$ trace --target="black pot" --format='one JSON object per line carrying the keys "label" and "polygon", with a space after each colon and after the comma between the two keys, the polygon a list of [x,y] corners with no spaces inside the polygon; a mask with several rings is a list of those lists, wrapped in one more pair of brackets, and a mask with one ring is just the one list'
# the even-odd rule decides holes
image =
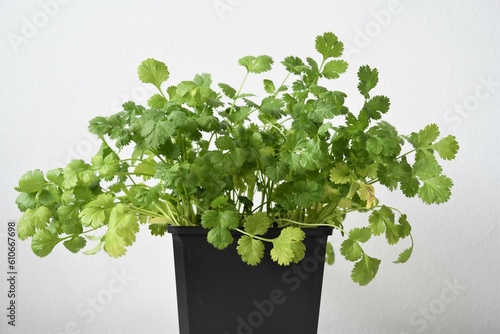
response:
{"label": "black pot", "polygon": [[[168,231],[172,234],[174,250],[180,334],[316,334],[317,330],[324,267],[325,251],[328,235],[332,235],[332,228],[318,228],[304,229],[306,236],[305,240],[306,252],[304,259],[300,263],[287,266],[281,266],[271,260],[269,253],[272,245],[267,242],[265,256],[261,263],[256,266],[250,266],[242,261],[236,250],[237,240],[240,234],[234,231],[235,241],[227,248],[223,250],[216,249],[206,241],[207,230],[199,227],[169,227]],[[271,229],[266,236],[272,238],[279,235],[280,229]]]}

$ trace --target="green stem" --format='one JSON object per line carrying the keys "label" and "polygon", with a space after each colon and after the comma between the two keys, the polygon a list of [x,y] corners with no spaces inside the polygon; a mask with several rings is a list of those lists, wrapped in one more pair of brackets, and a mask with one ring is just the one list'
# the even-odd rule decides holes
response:
{"label": "green stem", "polygon": [[236,102],[240,95],[244,85],[247,79],[250,72],[248,70],[243,80],[234,99],[229,112],[229,115],[231,115],[234,110],[234,109]]}

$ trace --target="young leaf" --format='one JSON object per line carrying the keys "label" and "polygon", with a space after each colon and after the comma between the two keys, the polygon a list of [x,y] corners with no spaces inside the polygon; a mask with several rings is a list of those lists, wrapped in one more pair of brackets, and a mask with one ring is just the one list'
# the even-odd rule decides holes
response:
{"label": "young leaf", "polygon": [[37,169],[36,170],[30,171],[24,174],[19,180],[19,185],[15,188],[18,192],[31,193],[41,191],[47,183],[44,177],[42,172]]}
{"label": "young leaf", "polygon": [[376,275],[378,271],[381,260],[374,258],[364,254],[361,260],[358,261],[354,266],[351,276],[352,280],[362,286],[364,286],[371,282]]}
{"label": "young leaf", "polygon": [[268,216],[265,212],[258,212],[248,217],[247,216],[244,226],[246,232],[253,235],[264,235],[267,231],[271,224],[271,222]]}
{"label": "young leaf", "polygon": [[346,260],[351,261],[357,261],[363,256],[364,252],[358,242],[352,239],[349,238],[344,240],[341,246],[340,253],[344,256]]}
{"label": "young leaf", "polygon": [[333,265],[335,261],[335,255],[333,247],[331,243],[329,242],[328,241],[326,245],[325,258],[325,262],[329,265]]}
{"label": "young leaf", "polygon": [[337,163],[330,171],[330,179],[333,183],[340,184],[345,184],[351,181],[351,174],[352,172],[348,166],[344,163]]}
{"label": "young leaf", "polygon": [[44,257],[51,253],[52,249],[63,239],[60,239],[56,236],[52,234],[46,229],[39,229],[35,234],[32,239],[32,250],[36,255],[40,257]]}
{"label": "young leaf", "polygon": [[237,253],[242,256],[243,261],[252,266],[256,265],[260,262],[264,255],[265,248],[263,242],[259,240],[254,239],[249,236],[244,235],[238,240]]}
{"label": "young leaf", "polygon": [[169,78],[169,72],[167,67],[164,63],[151,58],[144,60],[139,66],[138,69],[138,75],[140,80],[144,83],[150,83],[156,86],[161,91],[160,85],[164,82]]}
{"label": "young leaf", "polygon": [[436,150],[441,158],[446,160],[450,160],[454,159],[459,149],[459,146],[455,136],[450,135],[448,136],[443,138],[437,142],[432,145],[431,146],[432,149]]}
{"label": "young leaf", "polygon": [[225,95],[229,98],[231,99],[235,99],[237,92],[234,88],[228,85],[223,83],[219,83],[218,85],[221,89],[224,94]]}
{"label": "young leaf", "polygon": [[104,238],[100,238],[98,244],[94,247],[83,252],[83,254],[88,255],[92,255],[96,254],[102,250],[104,243]]}
{"label": "young leaf", "polygon": [[399,255],[397,260],[392,263],[404,263],[408,261],[408,260],[411,256],[413,250],[413,246],[409,247],[411,248],[406,249],[402,252]]}
{"label": "young leaf", "polygon": [[302,241],[305,237],[305,233],[299,228],[295,227],[286,227],[281,231],[280,236],[272,240],[273,246],[271,253],[271,258],[276,262],[281,265],[288,265],[293,262],[296,263],[300,261],[303,257],[305,253],[304,252],[305,247]]}
{"label": "young leaf", "polygon": [[338,40],[337,36],[330,32],[327,32],[322,35],[316,36],[315,46],[316,50],[322,55],[324,60],[333,57],[339,57],[343,54],[344,47],[343,43]]}
{"label": "young leaf", "polygon": [[438,204],[446,202],[450,198],[451,192],[451,188],[453,184],[452,180],[442,174],[433,178],[424,180],[422,187],[418,190],[418,194],[422,201],[427,204],[431,204],[435,203]]}
{"label": "young leaf", "polygon": [[367,65],[360,67],[358,73],[359,82],[358,87],[359,92],[367,99],[371,98],[370,97],[369,93],[371,89],[372,89],[377,85],[378,81],[378,69],[372,69]]}
{"label": "young leaf", "polygon": [[269,94],[274,94],[276,90],[276,88],[272,80],[266,79],[264,79],[263,84],[264,82],[264,87],[265,91]]}
{"label": "young leaf", "polygon": [[219,249],[224,249],[234,240],[229,230],[231,230],[237,227],[239,223],[239,217],[236,211],[231,210],[219,211],[212,210],[208,210],[203,213],[202,218],[202,226],[211,230],[208,233],[207,240],[215,247]]}
{"label": "young leaf", "polygon": [[239,64],[247,69],[248,72],[253,73],[260,73],[265,72],[271,70],[272,65],[274,60],[270,57],[265,55],[263,55],[256,57],[252,56],[248,56],[244,57],[239,60]]}
{"label": "young leaf", "polygon": [[342,60],[332,60],[325,64],[322,73],[321,73],[325,78],[330,79],[334,79],[339,78],[340,74],[345,73],[348,67],[348,63],[346,61]]}

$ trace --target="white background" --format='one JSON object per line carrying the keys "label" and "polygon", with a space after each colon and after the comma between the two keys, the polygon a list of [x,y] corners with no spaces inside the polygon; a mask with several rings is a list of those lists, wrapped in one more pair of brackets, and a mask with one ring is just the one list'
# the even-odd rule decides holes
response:
{"label": "white background", "polygon": [[[377,278],[369,285],[361,288],[350,280],[351,264],[339,257],[335,265],[326,269],[318,333],[500,333],[500,309],[499,189],[500,53],[500,2],[492,0],[470,1],[366,1],[298,1],[202,0],[170,1],[149,0],[67,1],[1,1],[0,6],[0,143],[1,147],[0,260],[2,273],[6,272],[6,222],[21,217],[15,203],[17,179],[26,171],[37,168],[44,170],[61,166],[73,158],[89,159],[98,148],[86,128],[90,118],[119,111],[120,103],[132,99],[143,104],[154,90],[138,82],[135,69],[141,61],[152,56],[167,63],[171,73],[170,84],[191,79],[195,73],[211,72],[215,83],[223,81],[237,87],[245,73],[236,60],[246,55],[269,54],[278,64],[286,55],[315,56],[314,36],[331,30],[347,45],[350,67],[345,80],[331,83],[348,94],[352,111],[359,106],[355,76],[358,66],[368,64],[380,69],[380,83],[375,92],[389,96],[393,105],[387,119],[407,134],[433,122],[439,124],[443,134],[455,133],[462,147],[456,160],[444,164],[445,173],[454,180],[453,196],[447,204],[432,207],[380,189],[379,196],[408,214],[416,242],[413,258],[405,265],[391,264],[404,245],[392,247],[376,242],[368,248],[371,255],[383,258]],[[45,259],[32,254],[29,242],[18,243],[17,321],[15,329],[7,325],[6,279],[1,275],[0,333],[69,333],[177,333],[176,297],[170,235],[159,239],[142,230],[135,245],[119,260],[110,259],[104,252],[94,256],[73,255],[60,245]],[[346,225],[365,223],[366,216],[350,217]],[[256,86],[265,76],[254,76],[247,87]],[[338,251],[342,239],[337,236],[331,239]]]}

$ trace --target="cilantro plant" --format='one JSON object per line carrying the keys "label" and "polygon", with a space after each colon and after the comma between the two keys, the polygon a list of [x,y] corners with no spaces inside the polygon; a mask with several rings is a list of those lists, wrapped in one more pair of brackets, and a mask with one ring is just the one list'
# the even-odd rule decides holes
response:
{"label": "cilantro plant", "polygon": [[[406,262],[412,253],[413,241],[407,215],[377,199],[375,185],[382,185],[393,191],[398,189],[407,197],[418,197],[426,204],[447,202],[453,182],[443,174],[437,159],[453,160],[459,147],[454,136],[439,137],[438,125],[432,124],[408,135],[400,135],[395,127],[381,118],[390,110],[389,97],[372,93],[379,80],[378,70],[367,65],[360,67],[357,73],[359,83],[357,87],[364,102],[360,112],[352,112],[345,104],[346,94],[328,87],[328,81],[336,79],[348,69],[348,63],[341,59],[343,45],[332,32],[316,37],[315,45],[319,59],[288,56],[281,63],[288,73],[280,85],[269,79],[262,79],[265,96],[261,99],[243,89],[247,77],[270,71],[275,62],[267,55],[242,57],[238,62],[246,71],[242,84],[236,88],[224,83],[213,86],[211,75],[204,73],[172,86],[164,87],[170,73],[165,63],[147,58],[138,68],[139,79],[156,87],[159,91],[149,99],[147,107],[130,102],[123,104],[123,111],[110,116],[100,116],[90,120],[89,131],[100,138],[102,145],[91,161],[73,160],[67,166],[48,171],[32,170],[19,179],[17,204],[23,213],[18,226],[20,239],[32,238],[32,251],[39,256],[47,256],[59,242],[74,254],[85,247],[88,241],[95,242],[84,254],[94,254],[102,249],[112,257],[121,257],[135,240],[140,224],[147,224],[153,235],[163,235],[168,226],[201,226],[208,229],[208,242],[220,250],[237,241],[237,251],[248,265],[257,265],[265,255],[264,243],[272,243],[271,258],[281,265],[288,265],[304,258],[304,228],[328,226],[339,230],[344,237],[340,252],[349,261],[355,262],[351,278],[362,286],[368,284],[378,272],[380,260],[365,253],[362,245],[373,237],[384,235],[388,244],[393,245],[408,237],[410,246],[398,256],[396,263]],[[352,212],[367,212],[366,227],[350,229],[344,225],[345,217]],[[271,226],[282,227],[279,237],[270,238],[265,234]],[[327,253],[329,262],[333,262],[333,251],[330,244]],[[236,231],[241,234],[236,241],[230,231]]]}

